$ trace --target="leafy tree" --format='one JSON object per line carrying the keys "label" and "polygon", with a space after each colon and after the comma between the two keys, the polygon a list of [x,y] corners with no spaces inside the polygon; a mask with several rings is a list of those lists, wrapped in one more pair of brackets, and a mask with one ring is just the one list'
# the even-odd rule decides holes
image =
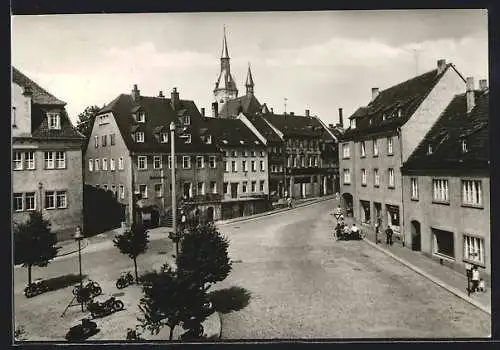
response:
{"label": "leafy tree", "polygon": [[32,284],[32,276],[31,271],[33,266],[46,267],[57,254],[59,247],[56,247],[57,241],[57,236],[51,230],[49,221],[44,219],[40,212],[32,212],[26,222],[17,225],[14,230],[14,259],[16,264],[21,264],[28,269],[28,285]]}
{"label": "leafy tree", "polygon": [[232,267],[228,254],[229,240],[220,233],[212,222],[203,222],[195,226],[192,226],[187,229],[188,233],[184,237],[182,243],[182,248],[176,260],[178,269],[183,271],[183,273],[192,275],[192,280],[197,282],[205,292],[209,289],[211,284],[224,280],[228,275]]}
{"label": "leafy tree", "polygon": [[78,115],[78,119],[76,128],[83,134],[85,135],[87,139],[90,137],[92,130],[93,120],[101,108],[95,105],[93,105],[85,108],[85,110],[79,114]]}
{"label": "leafy tree", "polygon": [[116,235],[113,241],[114,245],[119,249],[122,254],[126,254],[132,259],[134,263],[136,283],[140,282],[139,281],[137,267],[137,257],[143,253],[147,250],[149,241],[148,238],[148,232],[143,225],[139,224],[133,224],[130,230],[126,230],[122,235]]}

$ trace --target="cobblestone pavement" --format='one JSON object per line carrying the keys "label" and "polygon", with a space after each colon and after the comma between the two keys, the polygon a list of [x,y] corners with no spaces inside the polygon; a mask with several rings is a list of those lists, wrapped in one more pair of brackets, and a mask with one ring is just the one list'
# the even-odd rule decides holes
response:
{"label": "cobblestone pavement", "polygon": [[244,288],[251,293],[250,304],[238,311],[232,311],[222,315],[222,338],[233,339],[345,338],[413,338],[486,337],[490,335],[491,322],[490,316],[435,284],[362,241],[335,241],[332,237],[334,218],[328,214],[338,205],[332,200],[251,221],[225,225],[220,228],[231,240],[230,255],[235,262],[230,276],[216,287],[220,289],[235,286]]}

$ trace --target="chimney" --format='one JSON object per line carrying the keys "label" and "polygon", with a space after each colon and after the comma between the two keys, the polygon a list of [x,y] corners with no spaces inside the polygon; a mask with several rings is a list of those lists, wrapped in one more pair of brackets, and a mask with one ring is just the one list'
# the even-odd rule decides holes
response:
{"label": "chimney", "polygon": [[138,90],[138,88],[137,84],[135,84],[133,85],[133,89],[131,93],[131,94],[133,101],[138,101],[140,97],[140,90]]}
{"label": "chimney", "polygon": [[271,107],[270,110],[271,114],[274,114],[273,107]]}
{"label": "chimney", "polygon": [[294,116],[294,112],[290,112],[290,115],[293,116]]}
{"label": "chimney", "polygon": [[174,87],[171,93],[171,105],[173,110],[175,111],[177,108],[179,104],[179,94],[176,87]]}
{"label": "chimney", "polygon": [[479,89],[482,91],[486,91],[488,88],[487,81],[486,79],[483,79],[479,80]]}
{"label": "chimney", "polygon": [[339,108],[339,124],[342,128],[343,126],[343,109],[341,108]]}
{"label": "chimney", "polygon": [[166,96],[163,95],[163,91],[160,90],[159,93],[158,97],[160,98],[164,98]]}
{"label": "chimney", "polygon": [[442,73],[445,69],[446,67],[446,61],[445,59],[441,59],[437,61],[437,73],[438,75]]}
{"label": "chimney", "polygon": [[466,91],[467,109],[467,113],[468,113],[473,109],[475,105],[474,86],[474,78],[472,77],[467,77],[466,80]]}
{"label": "chimney", "polygon": [[217,118],[218,116],[218,104],[217,102],[213,102],[212,105],[212,116],[213,118]]}
{"label": "chimney", "polygon": [[328,124],[328,126],[331,130],[332,129],[334,128],[334,124],[330,124],[332,123]]}
{"label": "chimney", "polygon": [[201,108],[201,113],[204,118],[205,116],[205,108]]}
{"label": "chimney", "polygon": [[372,97],[371,101],[374,101],[377,97],[379,94],[379,88],[374,87],[374,88],[371,89],[372,93]]}
{"label": "chimney", "polygon": [[310,116],[310,111],[311,110],[307,109],[305,111],[305,116],[308,117]]}

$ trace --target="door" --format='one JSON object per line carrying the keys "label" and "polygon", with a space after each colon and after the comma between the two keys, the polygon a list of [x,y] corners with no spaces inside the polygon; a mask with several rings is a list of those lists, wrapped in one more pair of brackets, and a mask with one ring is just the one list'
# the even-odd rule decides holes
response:
{"label": "door", "polygon": [[238,183],[231,183],[231,198],[237,198],[238,192]]}
{"label": "door", "polygon": [[306,183],[301,183],[300,185],[300,189],[301,197],[304,198],[306,197]]}
{"label": "door", "polygon": [[421,240],[420,223],[417,221],[413,220],[412,222],[411,220],[411,228],[412,246],[412,250],[416,251],[420,251],[421,249]]}
{"label": "door", "polygon": [[206,214],[208,222],[209,221],[213,221],[214,219],[214,208],[212,207],[208,207]]}

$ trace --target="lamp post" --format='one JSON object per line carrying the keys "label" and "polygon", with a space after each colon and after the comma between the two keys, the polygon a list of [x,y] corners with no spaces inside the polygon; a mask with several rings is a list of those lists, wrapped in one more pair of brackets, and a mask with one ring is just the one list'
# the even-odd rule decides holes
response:
{"label": "lamp post", "polygon": [[[172,187],[171,185],[172,207],[172,222],[173,236],[177,236],[177,217],[176,219],[177,213],[176,192],[175,169],[176,164],[175,153],[175,132],[176,126],[173,120],[170,124],[171,151],[171,181]],[[178,241],[177,237],[175,239],[176,249],[176,253],[178,256]]]}
{"label": "lamp post", "polygon": [[[75,232],[74,238],[78,243],[78,247],[79,267],[80,289],[81,292],[83,289],[82,267],[81,260],[81,241],[84,237],[80,226],[77,226]],[[82,312],[84,311],[83,300],[82,298],[81,300],[81,306]]]}

